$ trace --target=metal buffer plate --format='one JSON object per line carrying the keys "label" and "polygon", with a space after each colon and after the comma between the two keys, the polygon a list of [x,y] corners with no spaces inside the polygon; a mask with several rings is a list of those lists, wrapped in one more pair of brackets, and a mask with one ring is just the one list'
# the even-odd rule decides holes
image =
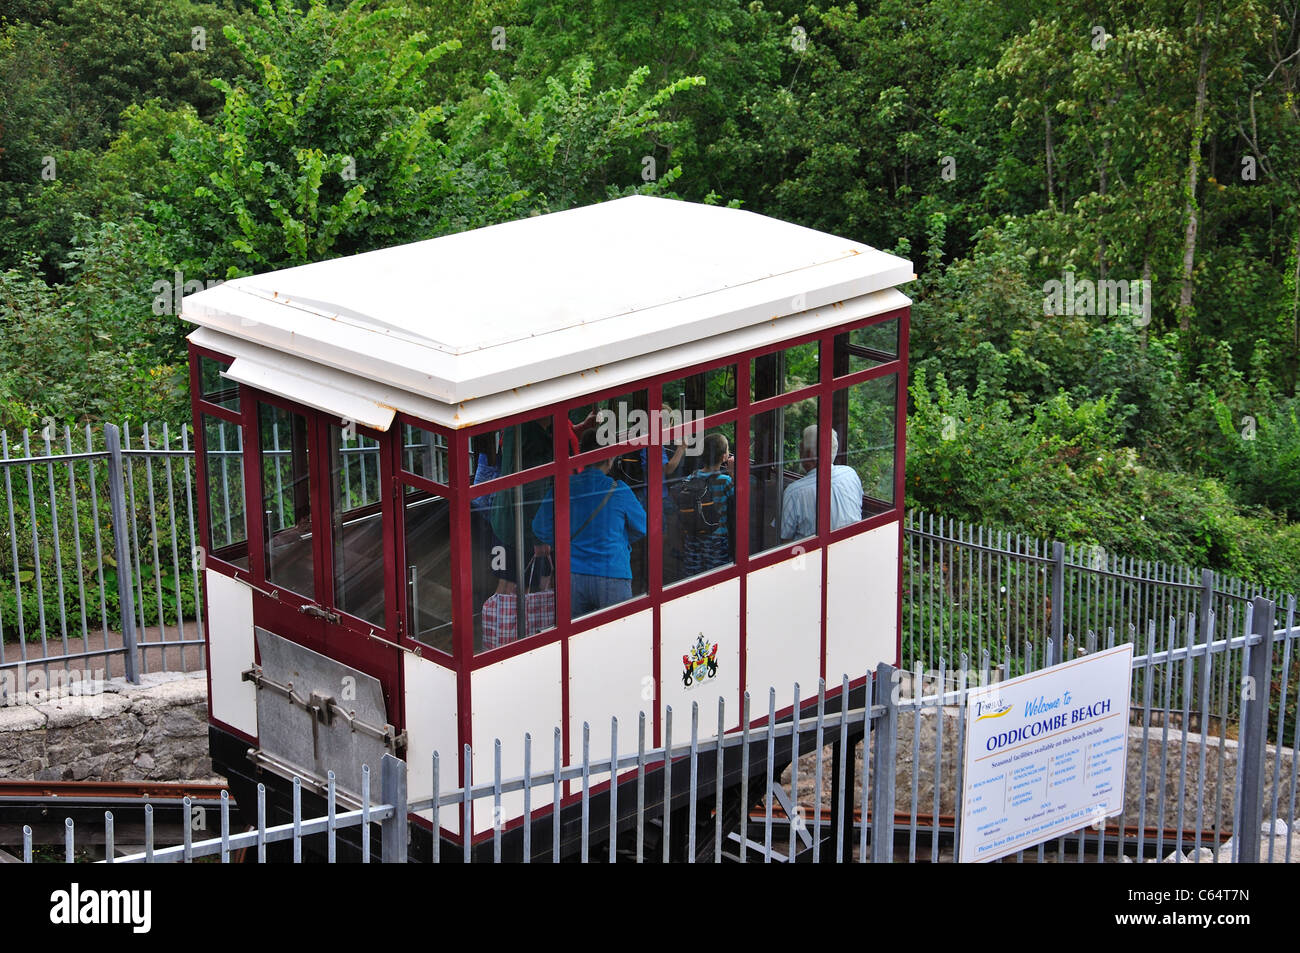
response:
{"label": "metal buffer plate", "polygon": [[343,791],[360,796],[362,764],[368,764],[376,772],[385,752],[400,756],[405,733],[396,733],[388,721],[379,680],[258,627],[255,634],[262,664],[244,675],[258,687],[257,724],[262,752],[322,779],[332,769],[336,774],[336,784]]}

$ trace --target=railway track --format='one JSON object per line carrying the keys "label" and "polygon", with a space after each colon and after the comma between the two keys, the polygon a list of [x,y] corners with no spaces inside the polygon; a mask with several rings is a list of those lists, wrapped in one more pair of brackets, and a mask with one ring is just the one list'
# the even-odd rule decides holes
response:
{"label": "railway track", "polygon": [[[64,842],[68,819],[73,822],[78,847],[104,844],[105,812],[113,812],[116,844],[144,843],[146,822],[145,806],[152,807],[152,825],[159,842],[178,842],[187,826],[196,839],[212,836],[218,830],[224,784],[181,782],[0,780],[0,845],[21,845],[24,825],[31,828],[34,844],[56,844]],[[239,816],[238,805],[231,798],[229,808],[232,825]]]}

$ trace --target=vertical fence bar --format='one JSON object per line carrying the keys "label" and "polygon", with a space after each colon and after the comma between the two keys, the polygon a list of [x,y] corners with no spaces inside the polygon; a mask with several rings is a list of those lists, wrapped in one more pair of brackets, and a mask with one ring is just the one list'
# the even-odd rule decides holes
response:
{"label": "vertical fence bar", "polygon": [[798,780],[799,774],[800,738],[799,734],[801,709],[800,702],[800,685],[796,681],[793,686],[794,703],[792,713],[791,749],[792,753],[790,772],[791,779],[789,820],[790,824],[788,842],[788,863],[794,863],[797,855],[796,844],[796,832],[803,832],[803,819],[802,810],[798,802]]}
{"label": "vertical fence bar", "polygon": [[[524,738],[523,775],[525,781],[523,791],[523,849],[522,862],[526,864],[531,863],[532,845],[531,841],[532,827],[532,803],[531,798],[533,785],[531,739],[531,732],[526,732]],[[439,839],[435,834],[439,830],[437,820],[437,806],[435,800],[434,828],[436,845]],[[437,787],[437,755],[435,751],[435,798]],[[435,861],[437,855],[435,847]]]}
{"label": "vertical fence bar", "polygon": [[[135,584],[137,597],[136,604],[138,611],[138,642],[147,642],[144,585],[144,575],[139,544],[138,515],[134,476],[135,469],[124,462],[125,492],[128,502],[126,523],[129,527]],[[132,449],[129,422],[125,422],[122,430],[123,448],[128,451]],[[143,671],[148,671],[148,655],[142,652],[139,656],[139,668]],[[131,575],[130,566],[127,575]]]}
{"label": "vertical fence bar", "polygon": [[1060,542],[1052,542],[1052,549],[1051,608],[1051,638],[1057,646],[1062,644],[1064,629],[1064,596],[1065,550],[1064,544]]}
{"label": "vertical fence bar", "polygon": [[[145,454],[147,497],[149,512],[150,544],[153,555],[153,564],[158,613],[158,642],[160,646],[160,671],[167,671],[166,652],[166,623],[161,576],[161,557],[159,553],[153,465],[153,458],[149,451],[151,450],[148,423],[144,423],[142,430],[141,446]],[[140,582],[143,587],[143,574]]]}
{"label": "vertical fence bar", "polygon": [[750,798],[749,789],[751,698],[749,691],[745,691],[742,698],[741,737],[741,809],[739,839],[739,862],[743,864],[747,861],[748,847],[748,829]]}
{"label": "vertical fence bar", "polygon": [[646,759],[645,755],[646,723],[645,711],[640,711],[638,722],[637,786],[636,843],[636,864],[644,863],[645,783],[645,775]]}
{"label": "vertical fence bar", "polygon": [[[1243,743],[1239,746],[1242,780],[1239,790],[1239,825],[1234,831],[1236,841],[1239,845],[1238,862],[1259,862],[1260,839],[1263,816],[1264,777],[1273,636],[1275,621],[1275,604],[1261,595],[1253,599],[1252,633],[1261,640],[1248,646],[1248,691],[1243,693],[1244,725]],[[1270,843],[1275,835],[1274,827],[1269,825]]]}
{"label": "vertical fence bar", "polygon": [[584,720],[582,735],[581,835],[580,852],[580,862],[586,864],[589,858],[590,814],[590,724]]}
{"label": "vertical fence bar", "polygon": [[[552,818],[552,863],[559,863],[560,857],[560,812],[562,796],[561,784],[562,746],[561,729],[556,725],[553,735],[553,795]],[[467,756],[466,776],[468,779],[468,754]]]}
{"label": "vertical fence bar", "polygon": [[[183,837],[183,851],[184,863],[188,864],[193,862],[192,843],[193,811],[191,798],[187,796],[182,799],[184,814],[182,823]],[[297,831],[297,826],[298,813],[295,811],[295,834]],[[295,796],[298,790],[295,789]]]}
{"label": "vertical fence bar", "polygon": [[332,864],[336,863],[336,773],[331,769],[327,774],[327,863]]}
{"label": "vertical fence bar", "polygon": [[[16,509],[13,502],[11,466],[3,466],[8,512],[9,536],[14,577],[19,657],[25,663],[27,659],[26,641],[27,642],[24,618],[20,564],[17,546],[18,535],[15,522]],[[5,460],[9,459],[8,437],[7,432],[0,432],[0,459]],[[20,668],[22,679],[26,680],[26,665]]]}
{"label": "vertical fence bar", "polygon": [[662,847],[662,862],[666,864],[670,859],[670,829],[671,795],[672,745],[672,706],[665,706],[664,727],[663,780],[663,809],[661,821]]}
{"label": "vertical fence bar", "polygon": [[939,828],[941,779],[942,771],[944,693],[946,686],[946,676],[945,659],[941,657],[938,664],[939,687],[934,699],[935,719],[935,748],[931,826],[931,863],[938,863]]}
{"label": "vertical fence bar", "polygon": [[814,785],[815,797],[813,809],[814,813],[814,830],[812,854],[812,863],[820,863],[820,853],[822,822],[823,772],[824,750],[825,686],[825,680],[819,678],[814,750],[816,754],[814,773]]}
{"label": "vertical fence bar", "polygon": [[502,779],[501,760],[501,743],[498,737],[494,742],[493,808],[493,864],[501,864],[502,797],[501,784]]}
{"label": "vertical fence bar", "polygon": [[770,863],[772,858],[772,812],[775,732],[775,690],[773,686],[769,691],[769,710],[766,731],[767,749],[764,793],[765,803],[764,846],[764,863]]}
{"label": "vertical fence bar", "polygon": [[835,836],[836,842],[835,863],[843,864],[846,839],[846,830],[851,829],[851,824],[845,824],[846,786],[848,779],[848,766],[851,756],[848,743],[848,734],[850,683],[849,677],[846,672],[842,677],[840,701],[840,722],[838,746],[835,750],[839,753],[834,765],[836,776],[834,809],[836,818]]}
{"label": "vertical fence bar", "polygon": [[[80,614],[83,651],[89,651],[89,640],[81,532],[74,462],[70,460],[67,465],[69,494],[72,519],[72,531],[74,546],[77,586]],[[69,455],[73,454],[71,428],[65,426],[64,441],[65,453]],[[82,666],[88,669],[90,664],[87,660]]]}
{"label": "vertical fence bar", "polygon": [[609,850],[608,862],[614,864],[617,859],[618,817],[618,790],[619,786],[618,761],[618,718],[612,715],[611,720],[610,753],[610,775],[609,796],[610,803],[608,827],[609,835]]}
{"label": "vertical fence bar", "polygon": [[293,835],[292,839],[293,863],[298,864],[302,863],[301,826],[301,779],[295,776],[293,780],[292,801],[292,813]]}
{"label": "vertical fence bar", "polygon": [[[1273,834],[1270,838],[1267,862],[1273,864],[1280,793],[1281,767],[1281,756],[1284,743],[1287,704],[1291,663],[1291,639],[1283,636],[1283,662],[1281,670],[1281,684],[1279,694],[1275,749],[1272,782],[1272,794],[1270,816],[1270,829]],[[1294,618],[1294,599],[1292,599],[1288,612],[1286,632],[1290,632]],[[1292,824],[1287,824],[1287,832],[1290,839]],[[1296,754],[1293,749],[1293,762]]]}
{"label": "vertical fence bar", "polygon": [[715,750],[715,799],[714,864],[720,864],[722,856],[724,795],[724,743],[725,721],[725,696],[720,695],[718,707],[717,746]]}
{"label": "vertical fence bar", "polygon": [[[873,786],[876,780],[876,774],[870,770],[870,757],[873,729],[873,700],[879,696],[879,690],[876,686],[872,673],[868,672],[865,683],[864,700],[864,734],[862,744],[862,762],[859,811],[861,820],[859,832],[858,851],[858,863],[866,863],[869,859],[867,848],[867,835],[869,820],[869,790],[874,794]],[[872,816],[870,822],[874,839],[876,818]]]}
{"label": "vertical fence bar", "polygon": [[[362,792],[361,861],[364,865],[370,863],[371,833],[371,772],[368,764],[363,764],[361,770],[362,778],[361,782]],[[439,858],[440,836],[440,828],[438,822],[438,767],[437,762],[438,754],[435,750],[433,757],[433,833],[432,842],[433,862],[437,863]]]}
{"label": "vertical fence bar", "polygon": [[[183,601],[183,594],[181,582],[181,562],[179,556],[178,528],[175,489],[170,442],[171,438],[168,425],[164,422],[163,429],[164,470],[166,481],[173,575],[176,597],[176,616],[178,640],[183,643],[185,639]],[[185,648],[182,644],[178,648],[181,659],[181,670],[186,672],[185,655]]]}
{"label": "vertical fence bar", "polygon": [[873,770],[875,797],[872,812],[872,861],[878,863],[892,863],[893,842],[894,776],[898,707],[892,691],[895,669],[881,662],[876,671],[877,690],[881,697],[885,710],[876,734],[876,745]]}
{"label": "vertical fence bar", "polygon": [[[182,449],[187,455],[183,457],[182,469],[184,477],[188,534],[191,550],[191,570],[195,609],[196,638],[201,642],[204,637],[202,599],[202,589],[199,578],[199,569],[201,562],[199,547],[200,535],[196,528],[193,498],[194,485],[190,469],[189,427],[182,425],[181,434]],[[202,664],[207,665],[203,658],[204,647],[200,645],[197,651]],[[185,668],[185,655],[182,649],[182,667]]]}
{"label": "vertical fence bar", "polygon": [[[463,784],[462,791],[462,851],[463,861],[467,864],[471,862],[472,839],[474,834],[473,817],[473,809],[471,793],[472,783],[472,754],[471,745],[462,745]],[[557,781],[557,795],[555,799],[555,811],[557,819],[555,851],[558,858],[558,816],[560,799],[558,795],[558,780],[560,763],[557,751],[557,760],[553,763]]]}
{"label": "vertical fence bar", "polygon": [[[46,660],[49,656],[47,640],[47,623],[45,614],[42,566],[40,555],[38,524],[33,477],[33,465],[27,462],[24,466],[26,477],[29,514],[31,521],[31,535],[33,551],[33,567],[37,601],[39,629],[41,640],[41,659]],[[31,459],[30,436],[28,430],[23,431],[23,447],[24,457]],[[48,676],[48,664],[45,669]]]}
{"label": "vertical fence bar", "polygon": [[[87,461],[91,514],[94,532],[97,573],[99,587],[103,645],[106,652],[109,648],[109,637],[106,583],[104,573],[104,555],[98,504],[98,490],[95,474],[96,459],[92,458]],[[85,428],[86,453],[94,452],[94,440],[91,428],[88,423]]]}
{"label": "vertical fence bar", "polygon": [[115,557],[124,654],[125,673],[127,681],[138,685],[137,657],[137,636],[135,626],[134,594],[131,579],[131,561],[123,478],[123,463],[120,430],[112,424],[106,424],[104,428],[107,453],[108,481]]}
{"label": "vertical fence bar", "polygon": [[112,811],[106,811],[104,816],[105,822],[105,863],[110,864],[114,863],[115,855],[115,840],[114,819]]}
{"label": "vertical fence bar", "polygon": [[[64,840],[65,854],[65,864],[71,864],[75,862],[74,836],[74,821],[70,818],[65,818],[65,836]],[[188,824],[185,829],[188,830]]]}
{"label": "vertical fence bar", "polygon": [[146,804],[144,809],[145,819],[145,863],[152,863],[154,858],[154,810],[152,804]]}
{"label": "vertical fence bar", "polygon": [[[221,790],[220,795],[220,822],[221,840],[220,863],[227,865],[230,861],[230,843],[229,790]],[[331,799],[331,822],[333,817],[332,806],[332,796]]]}
{"label": "vertical fence bar", "polygon": [[699,713],[698,702],[693,700],[691,710],[690,761],[689,780],[688,786],[689,796],[687,827],[687,863],[695,864],[695,832],[697,820],[698,772],[698,741]]}
{"label": "vertical fence bar", "polygon": [[33,840],[33,833],[30,825],[23,825],[22,831],[23,841],[23,864],[32,864]]}
{"label": "vertical fence bar", "polygon": [[[1199,696],[1200,720],[1200,735],[1197,794],[1196,827],[1194,842],[1194,862],[1199,863],[1204,820],[1208,746],[1210,705],[1209,698],[1210,684],[1213,668],[1213,645],[1214,623],[1212,618],[1201,623],[1204,656],[1200,671],[1201,683]],[[1203,595],[1201,605],[1212,616],[1211,600]],[[1223,757],[1219,757],[1221,771]]]}
{"label": "vertical fence bar", "polygon": [[[407,819],[408,809],[406,762],[385,753],[381,763],[381,796],[384,803],[392,808],[392,813],[381,825],[382,859],[384,863],[407,863],[408,854],[409,828]],[[465,843],[469,843],[472,837],[472,827],[465,830]]]}
{"label": "vertical fence bar", "polygon": [[[257,864],[266,864],[266,833],[267,821],[266,798],[266,788],[264,783],[259,782],[257,786],[257,828],[258,832],[257,843]],[[364,862],[369,862],[367,857]]]}

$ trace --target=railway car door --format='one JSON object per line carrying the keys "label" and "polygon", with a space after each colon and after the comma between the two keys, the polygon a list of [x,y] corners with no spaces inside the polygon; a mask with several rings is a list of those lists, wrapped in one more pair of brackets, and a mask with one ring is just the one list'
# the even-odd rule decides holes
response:
{"label": "railway car door", "polygon": [[380,681],[389,722],[398,716],[400,652],[395,646],[396,612],[391,459],[384,443],[386,436],[314,411],[262,396],[257,403],[258,471],[261,479],[262,557],[264,583],[278,598],[262,595],[258,623],[271,631]]}

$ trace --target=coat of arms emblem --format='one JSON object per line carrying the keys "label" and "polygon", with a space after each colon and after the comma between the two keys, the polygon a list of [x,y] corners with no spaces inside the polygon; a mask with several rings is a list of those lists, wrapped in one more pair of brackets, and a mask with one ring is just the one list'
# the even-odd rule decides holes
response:
{"label": "coat of arms emblem", "polygon": [[701,632],[688,654],[683,655],[684,670],[682,676],[683,685],[688,688],[695,684],[716,676],[718,665],[717,658],[718,642],[707,642]]}

